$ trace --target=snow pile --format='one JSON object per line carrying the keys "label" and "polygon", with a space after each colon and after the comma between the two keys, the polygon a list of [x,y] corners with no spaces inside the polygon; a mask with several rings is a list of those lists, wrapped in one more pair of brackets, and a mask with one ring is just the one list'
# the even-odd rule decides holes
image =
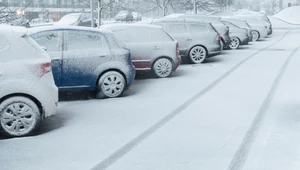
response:
{"label": "snow pile", "polygon": [[286,8],[283,10],[274,15],[275,18],[279,19],[291,24],[299,24],[300,26],[300,6],[295,6],[287,8]]}
{"label": "snow pile", "polygon": [[273,28],[278,29],[289,29],[296,28],[300,28],[300,25],[291,24],[284,21],[280,19],[274,17],[268,16],[272,24]]}

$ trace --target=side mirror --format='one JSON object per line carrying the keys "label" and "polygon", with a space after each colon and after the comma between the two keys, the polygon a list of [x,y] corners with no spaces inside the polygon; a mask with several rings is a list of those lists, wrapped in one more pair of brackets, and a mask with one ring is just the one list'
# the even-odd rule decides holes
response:
{"label": "side mirror", "polygon": [[45,46],[41,46],[42,49],[46,51],[47,51],[47,48]]}

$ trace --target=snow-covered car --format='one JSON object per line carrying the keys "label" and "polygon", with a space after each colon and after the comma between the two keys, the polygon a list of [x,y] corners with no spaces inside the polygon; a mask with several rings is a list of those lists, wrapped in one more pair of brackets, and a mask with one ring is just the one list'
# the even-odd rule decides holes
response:
{"label": "snow-covered car", "polygon": [[134,22],[135,21],[142,21],[142,15],[140,13],[136,12],[132,12]]}
{"label": "snow-covered car", "polygon": [[51,67],[51,60],[48,54],[33,40],[26,34],[27,30],[26,28],[7,26],[0,26],[0,108],[0,130],[4,135],[12,137],[19,137],[29,135],[33,133],[44,119],[45,118],[55,114],[58,100],[58,90],[54,82]]}
{"label": "snow-covered car", "polygon": [[250,18],[260,19],[265,23],[267,27],[268,35],[271,35],[273,32],[272,24],[270,20],[267,15],[259,13],[255,13],[249,14],[245,13],[245,14],[243,13],[241,13],[235,16],[243,18],[247,17]]}
{"label": "snow-covered car", "polygon": [[132,12],[126,10],[122,10],[124,11],[121,11],[116,15],[115,20],[118,21],[127,21],[127,22],[131,21],[132,23],[133,19],[133,15]]}
{"label": "snow-covered car", "polygon": [[179,54],[179,49],[177,41],[175,40],[162,29],[161,27],[152,25],[125,24],[124,24],[108,24],[99,28],[103,29],[110,30],[115,34],[117,38],[125,44],[130,50],[132,54],[132,61],[135,66],[136,70],[140,72],[145,71],[152,71],[155,76],[160,78],[164,78],[170,76],[173,71],[177,69],[181,62],[181,58]]}
{"label": "snow-covered car", "polygon": [[203,63],[207,58],[212,56],[212,54],[219,54],[222,50],[221,37],[217,30],[213,27],[211,23],[206,22],[190,21],[179,19],[164,19],[160,20],[156,20],[152,22],[152,24],[162,26],[174,39],[178,41],[179,45],[180,55],[185,58],[189,59],[191,63],[196,64]]}
{"label": "snow-covered car", "polygon": [[12,26],[22,26],[28,28],[30,27],[30,24],[28,19],[23,18],[20,18],[13,20],[8,23]]}
{"label": "snow-covered car", "polygon": [[[91,24],[92,18],[90,13],[70,13],[72,14],[68,14],[62,17],[59,21],[54,23],[54,25],[59,26],[78,26],[91,27]],[[95,27],[97,27],[96,23],[94,26]]]}
{"label": "snow-covered car", "polygon": [[212,16],[203,15],[191,14],[180,14],[182,15],[177,14],[179,15],[174,15],[173,19],[174,18],[183,19],[192,20],[201,21],[210,22],[216,30],[217,30],[221,37],[221,41],[222,45],[224,48],[228,47],[228,46],[231,42],[231,40],[229,34],[229,28],[222,22],[220,17]]}
{"label": "snow-covered car", "polygon": [[55,82],[59,89],[60,90],[91,90],[97,92],[97,98],[111,98],[121,96],[126,89],[131,85],[135,77],[135,69],[131,60],[131,54],[129,50],[124,48],[116,39],[112,32],[106,31],[101,31],[98,29],[85,27],[71,26],[47,26],[43,27],[38,27],[29,29],[29,35],[49,53],[52,60],[52,66]]}
{"label": "snow-covered car", "polygon": [[249,42],[252,41],[253,37],[252,33],[252,29],[250,25],[248,24],[246,20],[239,19],[235,19],[228,17],[222,17],[221,21],[222,19],[222,21],[226,21],[236,25],[237,26],[241,28],[243,28],[247,29],[248,32]]}
{"label": "snow-covered car", "polygon": [[256,41],[260,39],[266,38],[268,35],[268,24],[262,20],[262,19],[249,16],[234,16],[230,17],[230,18],[246,20],[249,25],[250,25],[252,29],[253,41]]}
{"label": "snow-covered car", "polygon": [[228,21],[222,21],[225,25],[229,27],[229,34],[231,39],[231,43],[229,44],[229,48],[232,49],[237,49],[242,45],[248,45],[249,43],[248,30],[244,28],[241,28],[234,24]]}

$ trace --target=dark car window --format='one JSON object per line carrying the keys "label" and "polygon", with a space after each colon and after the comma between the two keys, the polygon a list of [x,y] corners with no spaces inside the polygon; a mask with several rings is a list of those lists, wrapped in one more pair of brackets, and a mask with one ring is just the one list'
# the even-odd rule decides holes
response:
{"label": "dark car window", "polygon": [[187,32],[187,28],[185,24],[184,24],[178,23],[180,24],[168,24],[167,31],[172,34],[173,33],[177,34],[182,33],[183,33]]}
{"label": "dark car window", "polygon": [[102,35],[95,33],[79,31],[68,31],[68,37],[67,41],[68,45],[68,51],[73,50],[82,50],[91,49],[104,48],[108,47],[107,43],[105,39]]}
{"label": "dark car window", "polygon": [[209,32],[207,27],[205,25],[201,24],[189,24],[190,28],[190,32],[193,33],[205,32]]}
{"label": "dark car window", "polygon": [[32,38],[40,45],[46,47],[47,52],[55,52],[59,51],[59,37],[60,31],[45,31],[47,32],[42,32],[31,35]]}

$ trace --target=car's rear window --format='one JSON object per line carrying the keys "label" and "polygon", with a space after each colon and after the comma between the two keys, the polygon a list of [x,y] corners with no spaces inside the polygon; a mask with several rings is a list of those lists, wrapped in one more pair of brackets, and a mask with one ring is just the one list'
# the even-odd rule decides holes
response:
{"label": "car's rear window", "polygon": [[1,52],[5,51],[9,48],[10,44],[6,37],[5,36],[0,34],[0,52]]}

